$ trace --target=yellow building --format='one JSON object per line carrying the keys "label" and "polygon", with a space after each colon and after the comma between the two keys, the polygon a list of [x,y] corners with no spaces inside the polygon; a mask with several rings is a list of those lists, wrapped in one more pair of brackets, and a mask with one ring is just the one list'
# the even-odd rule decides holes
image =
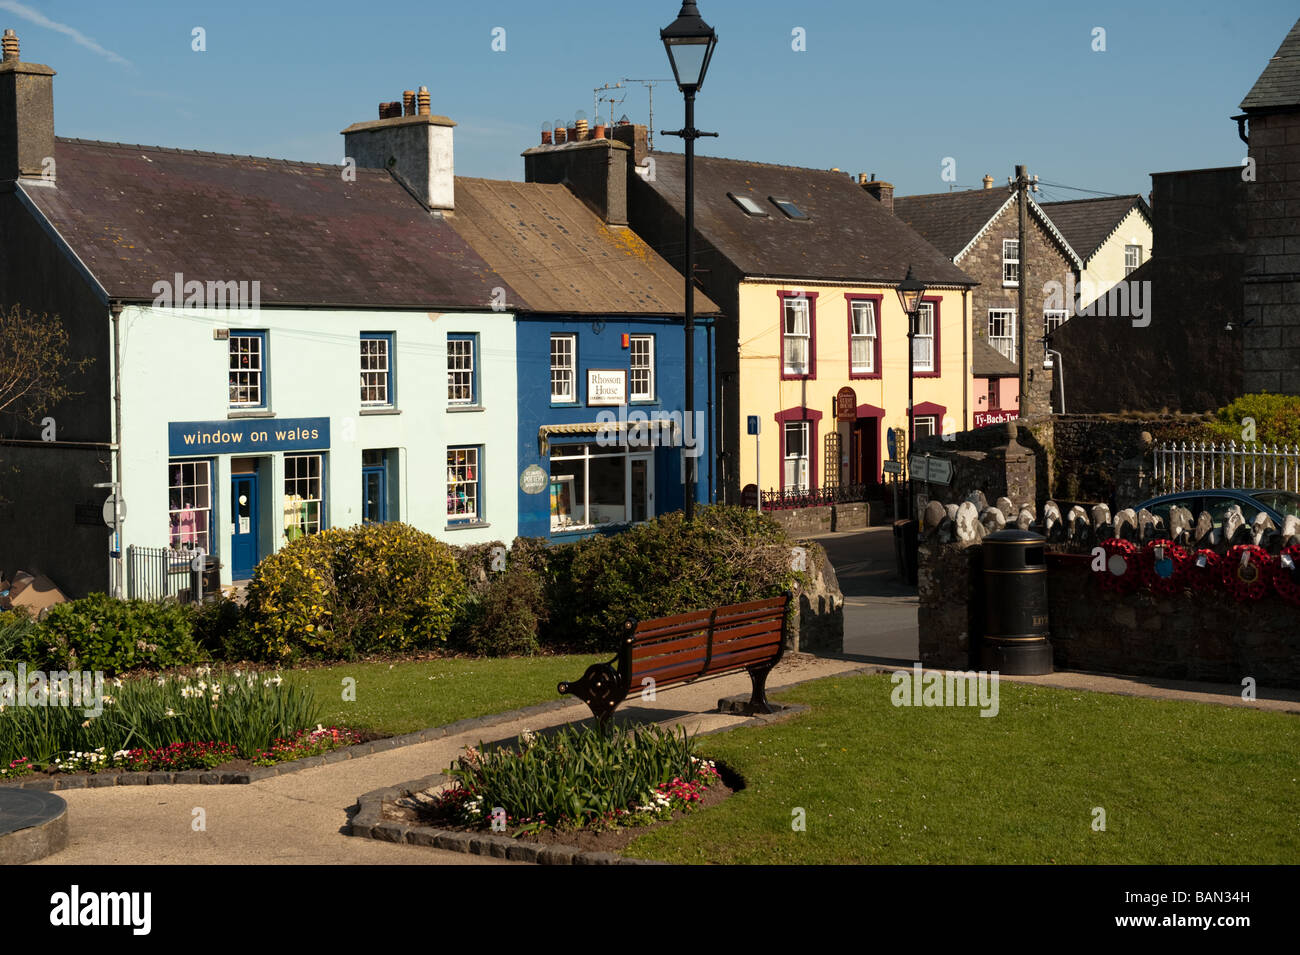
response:
{"label": "yellow building", "polygon": [[[914,390],[917,434],[952,433],[970,428],[975,407],[971,373],[970,290],[976,282],[890,212],[892,185],[839,172],[697,156],[695,166],[696,280],[727,316],[718,326],[715,400],[719,423],[718,488],[727,501],[739,501],[742,488],[784,492],[788,496],[839,486],[881,484],[889,428],[907,435],[908,322],[895,290],[910,268],[927,287],[917,327]],[[656,152],[633,157],[642,174],[630,181],[628,213],[636,232],[682,269],[683,156]],[[760,424],[756,443],[748,425],[752,417]],[[905,461],[905,442],[899,441],[898,458]]]}

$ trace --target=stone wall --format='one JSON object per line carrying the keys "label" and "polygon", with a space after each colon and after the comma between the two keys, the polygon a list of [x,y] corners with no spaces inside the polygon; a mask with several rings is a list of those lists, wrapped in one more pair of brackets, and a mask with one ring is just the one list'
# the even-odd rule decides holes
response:
{"label": "stone wall", "polygon": [[870,526],[872,506],[869,502],[854,502],[851,503],[799,508],[771,509],[764,512],[784,528],[789,535],[794,537],[811,536],[838,531],[861,529]]}
{"label": "stone wall", "polygon": [[1053,500],[1043,506],[1041,520],[1027,507],[1016,508],[1005,498],[991,508],[980,494],[959,506],[932,504],[925,515],[919,549],[920,658],[927,667],[976,668],[985,615],[980,540],[989,533],[1014,524],[1047,537],[1046,581],[1052,646],[1056,668],[1232,683],[1251,676],[1261,686],[1300,687],[1300,606],[1287,602],[1271,585],[1259,600],[1238,601],[1224,589],[1200,590],[1185,586],[1166,596],[1143,587],[1124,594],[1103,586],[1110,570],[1096,570],[1095,548],[1115,538],[1142,546],[1151,540],[1168,539],[1183,547],[1207,550],[1222,558],[1236,545],[1254,544],[1275,561],[1285,547],[1300,546],[1300,521],[1291,516],[1280,530],[1263,516],[1250,525],[1231,513],[1220,530],[1214,528],[1208,516],[1174,510],[1167,526],[1147,512],[1120,511],[1112,517],[1106,504],[1073,507],[1063,513]]}
{"label": "stone wall", "polygon": [[811,583],[797,594],[799,610],[793,626],[787,634],[787,650],[794,652],[842,653],[843,649],[844,622],[843,599],[835,571],[822,547],[814,542],[799,541],[798,545],[806,548]]}

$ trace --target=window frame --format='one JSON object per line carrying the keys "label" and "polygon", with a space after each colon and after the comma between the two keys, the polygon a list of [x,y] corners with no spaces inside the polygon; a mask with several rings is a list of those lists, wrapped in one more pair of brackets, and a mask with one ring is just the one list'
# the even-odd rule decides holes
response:
{"label": "window frame", "polygon": [[383,374],[386,400],[381,402],[368,402],[362,397],[360,407],[366,410],[396,408],[396,381],[394,356],[395,332],[360,332],[359,348],[363,350],[365,341],[383,341],[386,347],[385,355],[386,367],[382,372],[364,368],[366,355],[360,354],[360,373],[362,377],[362,389],[365,389],[364,379],[367,374]]}
{"label": "window frame", "polygon": [[811,217],[791,199],[785,196],[769,195],[769,199],[788,220],[795,221],[808,221]]}
{"label": "window frame", "polygon": [[[228,336],[227,353],[228,386],[227,397],[227,406],[230,411],[248,411],[267,410],[269,406],[269,391],[268,330],[231,329]],[[231,399],[230,390],[233,386],[229,382],[230,376],[240,370],[230,367],[229,363],[232,356],[231,349],[236,341],[242,339],[256,339],[259,343],[260,366],[257,371],[260,403],[236,402]]]}
{"label": "window frame", "polygon": [[[1049,345],[1046,337],[1070,318],[1069,309],[1044,309],[1043,317],[1044,351],[1043,368],[1053,368],[1053,361],[1051,355],[1048,351]],[[1055,324],[1049,324],[1052,319],[1056,319]]]}
{"label": "window frame", "polygon": [[766,217],[770,215],[754,197],[748,195],[728,192],[727,195],[747,216],[754,217]]}
{"label": "window frame", "polygon": [[[283,458],[283,469],[280,499],[281,514],[287,513],[289,493],[288,481],[312,481],[312,475],[289,477],[289,462],[315,458],[318,462],[318,473],[315,478],[319,484],[319,498],[303,497],[302,502],[307,505],[317,503],[317,525],[314,531],[303,527],[301,536],[307,536],[328,529],[326,503],[328,499],[326,482],[327,464],[327,455],[323,452],[310,452],[302,454],[285,454]],[[288,536],[289,526],[287,520],[281,533],[287,544],[298,538]],[[308,527],[310,522],[304,521]]]}
{"label": "window frame", "polygon": [[[447,337],[447,363],[448,385],[447,408],[472,408],[481,407],[481,387],[479,373],[478,333],[448,332]],[[453,371],[451,364],[453,357],[452,343],[468,343],[470,347],[469,387],[470,397],[465,400],[453,400],[451,393],[453,387],[452,374],[463,374],[465,370],[458,368]]]}
{"label": "window frame", "polygon": [[[214,492],[214,479],[216,472],[216,461],[212,458],[192,458],[188,459],[169,459],[167,465],[169,470],[168,479],[168,549],[173,551],[184,550],[196,550],[202,547],[204,553],[215,556],[219,552],[214,549],[219,537],[215,532],[217,525],[217,498]],[[204,508],[181,508],[175,509],[171,507],[170,493],[173,488],[199,487],[198,483],[174,485],[170,483],[170,469],[177,467],[183,468],[200,464],[206,468],[208,505]],[[178,516],[184,509],[207,514],[206,530],[194,532],[199,539],[207,537],[207,546],[191,547],[176,543],[171,528],[173,514]]]}
{"label": "window frame", "polygon": [[[563,333],[551,332],[550,337],[551,349],[550,354],[551,362],[550,366],[551,384],[551,405],[579,405],[577,366],[577,341],[578,337],[576,333]],[[556,356],[555,349],[556,340],[565,339],[569,341],[569,364],[568,368],[570,389],[568,397],[557,397],[555,390],[555,379],[557,368],[555,361]],[[560,371],[566,370],[561,366]]]}
{"label": "window frame", "polygon": [[[1013,308],[989,308],[987,312],[986,325],[987,340],[992,347],[1013,363],[1018,363],[1017,347],[1018,317],[1017,310]],[[1006,313],[1010,316],[1008,330],[1010,336],[994,336],[992,324],[995,313]],[[1010,355],[1003,354],[994,343],[995,340],[1010,340]]]}
{"label": "window frame", "polygon": [[[1019,247],[1019,239],[1011,239],[1003,238],[1002,243],[1002,288],[1019,288],[1022,271],[1022,264],[1021,251]],[[1008,273],[1010,266],[1014,266],[1015,279],[1008,279]],[[1008,246],[1015,246],[1015,255],[1009,255]]]}
{"label": "window frame", "polygon": [[774,443],[777,447],[778,462],[779,488],[783,493],[787,488],[785,481],[785,465],[786,453],[785,424],[790,423],[806,422],[808,426],[808,487],[809,491],[818,489],[818,456],[814,453],[819,441],[820,422],[823,416],[822,412],[813,408],[803,407],[792,407],[776,413],[773,417],[778,426],[780,438]]}
{"label": "window frame", "polygon": [[[816,378],[816,300],[819,293],[793,290],[777,290],[780,306],[779,325],[781,343],[779,358],[780,376],[781,380],[800,380]],[[807,303],[808,336],[791,336],[786,333],[786,306],[788,300],[801,300]],[[786,339],[803,337],[806,342],[806,372],[788,372],[786,360]]]}
{"label": "window frame", "polygon": [[[629,403],[653,402],[657,401],[656,350],[656,336],[652,334],[629,334],[629,354],[628,399]],[[643,369],[638,369],[633,362],[635,355],[635,344],[642,341],[647,344],[648,366]],[[643,393],[633,391],[634,373],[638,370],[646,371],[648,386],[647,391]]]}
{"label": "window frame", "polygon": [[[1144,264],[1142,258],[1143,248],[1141,244],[1130,244],[1126,243],[1124,247],[1124,256],[1125,278]],[[1130,251],[1135,252],[1136,264],[1129,266],[1129,255]]]}
{"label": "window frame", "polygon": [[[915,339],[926,337],[932,338],[931,368],[927,370],[918,367],[913,357],[913,377],[918,378],[937,378],[942,376],[941,353],[941,299],[937,297],[924,297],[921,301],[921,307],[930,306],[932,336],[922,336],[918,335],[914,337],[913,348],[915,344]],[[918,319],[920,313],[918,308]]]}
{"label": "window frame", "polygon": [[[483,489],[483,445],[456,445],[447,447],[447,476],[445,487],[447,500],[446,525],[448,529],[470,526],[479,526],[486,523]],[[452,514],[452,485],[471,484],[474,488],[474,509],[472,514],[458,513]],[[452,471],[454,467],[472,467],[474,474],[471,480],[453,480]],[[473,463],[453,462],[451,455],[465,452],[473,452]]]}
{"label": "window frame", "polygon": [[[913,414],[913,445],[918,440],[925,437],[931,437],[938,434],[939,422],[937,415],[929,414],[918,415]],[[928,433],[921,435],[918,431],[919,426],[922,421],[929,422],[930,429]]]}
{"label": "window frame", "polygon": [[[849,379],[854,380],[863,380],[878,379],[882,378],[883,348],[882,322],[881,315],[883,308],[883,295],[873,295],[853,293],[846,293],[845,298],[847,303]],[[875,333],[874,336],[854,336],[854,317],[855,307],[860,303],[870,303]],[[871,342],[870,348],[872,367],[870,371],[859,371],[855,369],[853,358],[853,346],[855,338],[868,338]]]}

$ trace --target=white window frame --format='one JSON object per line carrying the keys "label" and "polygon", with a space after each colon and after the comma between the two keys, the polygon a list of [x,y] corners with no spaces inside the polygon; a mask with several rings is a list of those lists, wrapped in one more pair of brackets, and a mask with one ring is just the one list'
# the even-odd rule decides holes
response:
{"label": "white window frame", "polygon": [[[631,479],[633,461],[645,461],[647,472],[646,520],[655,517],[654,496],[654,456],[630,447],[606,448],[596,444],[584,443],[579,445],[581,454],[561,454],[556,451],[573,449],[572,444],[551,448],[550,459],[552,482],[569,480],[573,498],[571,502],[572,511],[567,520],[552,512],[550,516],[550,529],[552,533],[578,532],[619,523],[634,523],[632,515],[634,508]],[[621,458],[624,484],[623,504],[626,521],[595,521],[592,516],[591,483],[591,468],[594,460]],[[553,468],[558,462],[565,464],[578,463],[577,473],[557,476]],[[581,491],[582,504],[576,499]]]}
{"label": "white window frame", "polygon": [[[387,334],[364,334],[360,339],[361,406],[367,408],[385,408],[392,407],[392,336]],[[366,399],[367,390],[376,390],[382,396],[378,398]],[[372,347],[367,355],[367,345]]]}
{"label": "white window frame", "polygon": [[[550,335],[551,347],[551,403],[577,403],[576,382],[576,334],[557,334]],[[567,345],[567,363],[557,363],[557,353],[556,346],[561,343]],[[568,391],[557,391],[557,383],[562,383],[567,379]],[[560,357],[565,357],[562,353]]]}
{"label": "white window frame", "polygon": [[447,338],[448,406],[473,406],[476,401],[478,387],[477,376],[477,335],[452,334],[456,336]]}
{"label": "white window frame", "polygon": [[[852,300],[850,317],[851,325],[850,348],[850,358],[851,374],[873,374],[877,371],[874,360],[878,333],[874,300]],[[859,344],[865,349],[865,364],[859,363],[854,355]],[[865,318],[860,332],[860,317]]]}
{"label": "white window frame", "polygon": [[1018,287],[1021,273],[1021,259],[1018,239],[1002,239],[1002,287]]}
{"label": "white window frame", "polygon": [[1070,317],[1067,309],[1044,309],[1044,355],[1043,368],[1053,368],[1052,356],[1048,350],[1049,345],[1045,337],[1058,327]]}
{"label": "white window frame", "polygon": [[935,372],[935,342],[936,336],[934,302],[921,302],[918,307],[916,318],[916,327],[913,339],[913,372],[918,373]]}
{"label": "white window frame", "polygon": [[[228,374],[229,391],[228,404],[231,409],[262,409],[267,407],[266,400],[266,350],[268,334],[264,331],[230,331],[228,341],[228,360],[244,355],[254,356],[254,349],[244,352],[238,351],[238,342],[256,342],[256,363],[244,368],[229,367]],[[241,391],[246,395],[255,391],[257,400],[235,400],[235,395]],[[238,383],[229,380],[239,378]]]}
{"label": "white window frame", "polygon": [[[324,503],[324,456],[320,454],[286,455],[284,459],[283,509],[285,522],[284,535],[286,540],[291,541],[298,537],[318,533],[325,527]],[[314,524],[310,517],[312,503],[316,505],[316,517]],[[300,532],[291,537],[289,533],[292,527]],[[315,461],[315,474],[312,474],[312,461]],[[306,473],[298,473],[301,467],[306,467]]]}
{"label": "white window frame", "polygon": [[[629,352],[630,368],[628,384],[630,401],[653,401],[655,397],[655,339],[653,335],[629,335]],[[641,377],[644,379],[644,389],[638,390]],[[638,345],[644,346],[641,356],[638,356]],[[643,359],[638,364],[638,357]]]}
{"label": "white window frame", "polygon": [[[811,440],[811,421],[784,421],[782,432],[783,476],[782,489],[790,491],[809,491],[811,486],[810,470]],[[798,434],[803,454],[791,452],[790,434]],[[790,474],[793,468],[793,481]]]}
{"label": "white window frame", "polygon": [[[199,549],[209,554],[213,553],[212,546],[212,522],[213,516],[212,469],[210,460],[206,459],[174,460],[168,462],[169,522],[168,548],[174,550]],[[194,541],[183,543],[179,541],[180,532],[179,527],[180,515],[188,511],[194,515]],[[180,491],[181,507],[171,507],[170,494],[176,490]],[[172,471],[177,468],[181,470],[181,484],[172,484]],[[206,506],[198,506],[198,501],[205,496],[207,501]]]}
{"label": "white window frame", "polygon": [[[810,374],[811,364],[811,302],[807,297],[791,295],[782,299],[782,366],[784,375],[804,376]],[[791,358],[791,345],[802,343],[802,363],[792,363]],[[796,320],[791,322],[792,317]]]}
{"label": "white window frame", "polygon": [[[450,525],[483,523],[482,506],[482,446],[457,446],[447,448],[447,521]],[[461,492],[462,484],[467,490],[462,497]]]}
{"label": "white window frame", "polygon": [[[997,351],[1014,364],[1017,360],[1016,356],[1017,334],[1017,318],[1016,309],[988,309],[987,323],[988,341]],[[995,328],[994,323],[996,319],[1005,319],[1007,335],[994,335]]]}
{"label": "white window frame", "polygon": [[[920,416],[915,416],[913,420],[913,442],[921,438],[934,436],[937,432],[937,416],[933,415],[924,415]],[[924,423],[926,430],[922,433],[922,427]]]}
{"label": "white window frame", "polygon": [[1142,255],[1143,249],[1141,245],[1135,244],[1126,244],[1124,248],[1125,258],[1125,275],[1126,277],[1142,265]]}

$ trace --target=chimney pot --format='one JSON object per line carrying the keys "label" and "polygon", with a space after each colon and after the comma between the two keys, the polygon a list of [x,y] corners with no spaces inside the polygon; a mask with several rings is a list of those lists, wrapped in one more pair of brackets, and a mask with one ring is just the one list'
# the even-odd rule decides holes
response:
{"label": "chimney pot", "polygon": [[431,115],[430,104],[430,95],[427,86],[420,86],[418,92],[418,114],[424,116]]}
{"label": "chimney pot", "polygon": [[17,61],[20,59],[19,48],[19,40],[13,29],[5,29],[3,35],[3,42],[2,44],[4,61]]}
{"label": "chimney pot", "polygon": [[402,97],[403,111],[403,115],[410,116],[415,115],[416,111],[416,92],[413,90],[405,90]]}
{"label": "chimney pot", "polygon": [[986,174],[983,178],[983,188],[986,190],[991,190],[994,183],[994,178],[990,175]]}

